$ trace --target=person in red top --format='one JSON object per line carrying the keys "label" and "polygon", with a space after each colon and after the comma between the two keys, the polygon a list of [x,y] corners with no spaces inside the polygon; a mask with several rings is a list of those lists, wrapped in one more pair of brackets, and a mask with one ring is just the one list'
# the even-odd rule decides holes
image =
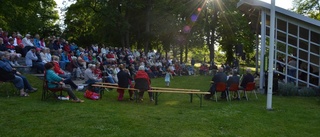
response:
{"label": "person in red top", "polygon": [[66,72],[60,68],[59,61],[59,57],[54,55],[53,57],[52,55],[52,58],[54,66],[54,72],[59,76],[63,78],[68,79],[71,77],[71,74]]}
{"label": "person in red top", "polygon": [[[139,69],[136,74],[134,79],[135,81],[135,88],[138,89],[139,89],[139,97],[140,101],[143,101],[143,98],[144,92],[150,89],[151,81],[148,75],[145,71],[145,67],[144,66],[140,66]],[[151,101],[153,101],[153,96],[152,92],[148,92],[150,100]]]}
{"label": "person in red top", "polygon": [[17,53],[16,53],[14,44],[14,40],[13,38],[9,38],[9,41],[6,46],[6,50],[10,53],[10,64],[13,66],[20,66],[20,64],[18,64],[17,59],[21,57],[21,54]]}
{"label": "person in red top", "polygon": [[69,46],[68,41],[65,41],[64,45],[63,46],[63,50],[68,52],[68,54],[71,50],[70,49],[70,44]]}
{"label": "person in red top", "polygon": [[96,65],[96,67],[94,71],[93,72],[97,77],[98,75],[98,79],[101,79],[102,77],[102,72],[100,68],[100,63],[98,62],[94,65]]}

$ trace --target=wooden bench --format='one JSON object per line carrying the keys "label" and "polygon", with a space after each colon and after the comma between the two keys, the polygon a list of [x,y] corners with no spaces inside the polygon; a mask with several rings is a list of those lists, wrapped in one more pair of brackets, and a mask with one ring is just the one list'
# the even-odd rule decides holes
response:
{"label": "wooden bench", "polygon": [[192,104],[193,98],[194,93],[198,98],[199,96],[200,102],[200,107],[202,107],[202,97],[203,99],[202,95],[210,94],[210,92],[201,92],[200,90],[188,89],[182,89],[166,88],[158,88],[158,89],[153,87],[150,91],[149,89],[148,92],[154,92],[155,94],[155,105],[159,104],[158,103],[158,98],[161,93],[172,93],[189,94],[190,96],[190,101]]}
{"label": "wooden bench", "polygon": [[[118,87],[117,83],[116,85],[114,84],[112,85],[108,85],[104,83],[98,83],[91,85],[94,87],[103,88],[114,89],[118,89],[129,90],[138,91],[138,89],[132,88],[126,88]],[[99,91],[100,97],[101,100],[102,98],[103,93],[104,95],[104,90],[100,89]],[[111,84],[110,82],[109,84]]]}
{"label": "wooden bench", "polygon": [[[200,107],[202,107],[202,95],[210,94],[210,92],[201,92],[200,90],[196,89],[190,89],[172,88],[156,87],[152,87],[150,91],[149,89],[148,92],[151,92],[155,93],[155,105],[158,105],[158,98],[161,93],[174,93],[189,94],[190,96],[190,102],[192,103],[194,94],[199,97],[200,101]],[[138,89],[132,88],[124,88],[118,87],[118,84],[114,83],[104,83],[100,82],[92,85],[94,87],[106,88],[119,89],[124,89],[131,90],[135,91],[135,95],[137,95],[138,91]],[[100,90],[99,89],[100,93],[104,93],[102,92],[104,91]],[[101,94],[100,97],[102,96]]]}

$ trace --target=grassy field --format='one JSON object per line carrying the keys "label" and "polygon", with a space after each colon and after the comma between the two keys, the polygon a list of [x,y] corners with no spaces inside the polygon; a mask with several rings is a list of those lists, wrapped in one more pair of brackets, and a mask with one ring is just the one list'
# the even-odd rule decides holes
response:
{"label": "grassy field", "polygon": [[[199,99],[195,97],[193,103],[189,103],[189,96],[185,94],[174,94],[164,93],[159,96],[159,105],[155,106],[153,102],[148,101],[148,97],[145,93],[145,101],[138,103],[131,101],[124,101],[120,102],[116,101],[117,95],[116,91],[105,92],[102,100],[93,101],[85,99],[85,103],[72,103],[69,101],[58,101],[51,99],[45,101],[41,101],[41,87],[42,81],[32,76],[28,76],[32,84],[40,90],[36,93],[32,93],[30,97],[22,97],[14,96],[7,99],[5,90],[12,90],[11,85],[1,85],[0,91],[0,136],[28,136],[32,137],[39,136],[78,136],[82,137],[95,136],[122,137],[132,136],[176,137],[199,137],[222,136],[251,136],[255,137],[260,136],[264,137],[275,136],[306,137],[319,136],[320,132],[320,103],[319,98],[313,97],[289,97],[273,96],[273,111],[266,111],[266,96],[259,94],[259,99],[255,100],[253,94],[248,102],[244,100],[227,102],[226,100],[219,100],[218,102],[204,100],[202,109],[199,106]],[[199,89],[206,91],[208,90],[211,77],[207,76],[183,76],[172,78],[171,87]],[[164,78],[152,79],[152,86],[165,86]],[[77,92],[78,97],[83,98],[83,93]],[[128,100],[128,94],[125,94],[126,100]]]}

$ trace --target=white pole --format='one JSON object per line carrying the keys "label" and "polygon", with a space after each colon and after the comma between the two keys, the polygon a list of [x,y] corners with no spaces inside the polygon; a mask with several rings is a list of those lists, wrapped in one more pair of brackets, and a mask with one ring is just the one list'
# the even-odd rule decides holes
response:
{"label": "white pole", "polygon": [[261,37],[260,43],[261,48],[260,63],[260,79],[259,83],[260,91],[263,95],[264,93],[263,88],[264,86],[266,87],[267,85],[264,85],[264,84],[265,80],[265,59],[264,61],[265,54],[266,38],[266,15],[265,10],[262,9],[261,14],[261,35],[260,33]]}
{"label": "white pole", "polygon": [[274,38],[275,34],[275,0],[271,0],[270,20],[270,38],[269,55],[269,59],[268,76],[268,89],[267,98],[267,110],[272,110],[272,93],[273,81],[273,77],[274,55],[274,46],[275,42]]}

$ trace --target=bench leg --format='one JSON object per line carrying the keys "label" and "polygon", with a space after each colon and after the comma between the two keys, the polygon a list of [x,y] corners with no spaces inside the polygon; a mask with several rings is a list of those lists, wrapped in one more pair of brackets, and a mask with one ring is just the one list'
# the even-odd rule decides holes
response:
{"label": "bench leg", "polygon": [[192,104],[193,98],[193,94],[190,94],[190,101]]}
{"label": "bench leg", "polygon": [[202,94],[200,94],[200,107],[202,107]]}
{"label": "bench leg", "polygon": [[155,92],[155,105],[158,105],[158,92]]}
{"label": "bench leg", "polygon": [[134,93],[134,97],[136,104],[138,101],[139,90],[135,90]]}

